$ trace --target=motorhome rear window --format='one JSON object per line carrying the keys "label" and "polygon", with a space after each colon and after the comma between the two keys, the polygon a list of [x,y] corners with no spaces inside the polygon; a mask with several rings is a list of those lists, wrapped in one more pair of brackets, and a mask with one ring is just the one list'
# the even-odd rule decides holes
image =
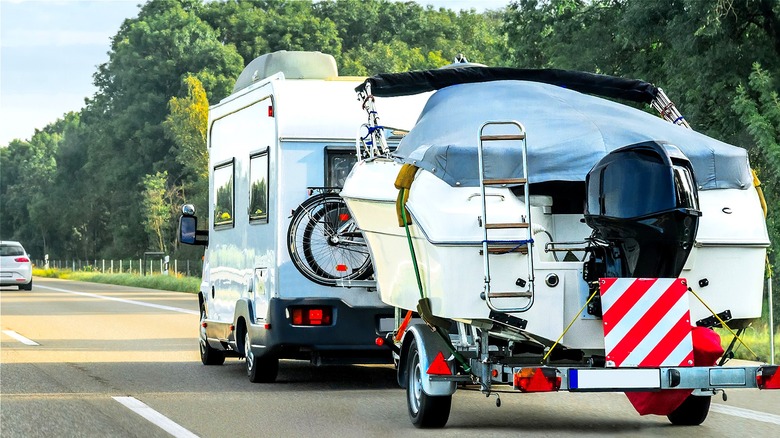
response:
{"label": "motorhome rear window", "polygon": [[354,148],[329,148],[326,149],[325,187],[334,188],[343,188],[345,180],[354,165],[357,161],[356,153]]}
{"label": "motorhome rear window", "polygon": [[268,149],[250,156],[250,184],[249,215],[250,223],[268,223],[268,208],[269,204],[268,199],[269,189],[268,184],[269,164]]}
{"label": "motorhome rear window", "polygon": [[215,229],[226,228],[232,227],[234,223],[234,160],[215,166],[214,171],[214,223]]}

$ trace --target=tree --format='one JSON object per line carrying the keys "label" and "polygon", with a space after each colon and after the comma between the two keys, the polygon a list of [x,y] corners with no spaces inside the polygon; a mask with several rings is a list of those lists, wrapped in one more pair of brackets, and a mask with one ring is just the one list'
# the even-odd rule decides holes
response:
{"label": "tree", "polygon": [[57,228],[57,212],[49,196],[54,186],[57,164],[55,158],[63,138],[64,132],[70,127],[78,123],[78,115],[70,113],[41,130],[37,130],[29,141],[13,140],[7,148],[0,149],[0,207],[4,214],[0,215],[0,233],[4,238],[22,241],[28,251],[38,258],[49,252],[53,234]]}
{"label": "tree", "polygon": [[[780,272],[780,259],[777,255],[777,246],[780,241],[780,222],[776,208],[780,205],[780,100],[774,78],[770,73],[762,69],[759,64],[755,64],[747,85],[740,85],[737,90],[737,97],[732,106],[752,137],[755,145],[751,152],[751,161],[761,177],[766,203],[770,208],[767,218],[767,226],[773,247],[769,254],[773,273]],[[774,315],[780,315],[780,300],[774,300]],[[780,290],[780,279],[774,278],[773,290]],[[780,327],[780,317],[776,317],[775,324]]]}
{"label": "tree", "polygon": [[199,80],[193,76],[187,76],[184,80],[187,90],[187,96],[182,98],[174,96],[169,102],[170,111],[163,124],[167,135],[175,144],[173,152],[177,161],[183,168],[181,178],[195,182],[208,181],[208,153],[206,148],[208,113],[208,102],[205,90]]}
{"label": "tree", "polygon": [[152,0],[143,6],[137,18],[125,21],[113,41],[108,63],[100,66],[95,76],[98,93],[89,102],[83,121],[89,125],[88,153],[84,169],[93,187],[101,187],[92,205],[106,214],[104,224],[96,231],[103,254],[125,255],[144,251],[146,244],[145,231],[138,218],[143,215],[142,198],[138,193],[126,193],[128,187],[138,187],[145,175],[166,171],[171,175],[181,175],[184,170],[174,153],[177,149],[163,127],[163,122],[168,115],[168,104],[171,98],[187,92],[185,78],[190,75],[198,79],[210,99],[217,101],[228,94],[242,67],[242,60],[233,47],[219,41],[217,32],[197,16],[203,6],[199,0]]}

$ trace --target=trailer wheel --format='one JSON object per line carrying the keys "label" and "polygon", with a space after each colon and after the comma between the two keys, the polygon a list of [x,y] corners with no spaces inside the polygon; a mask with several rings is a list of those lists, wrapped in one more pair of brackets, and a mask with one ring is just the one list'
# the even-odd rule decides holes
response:
{"label": "trailer wheel", "polygon": [[250,337],[248,331],[246,331],[244,341],[244,352],[246,363],[247,374],[250,381],[254,383],[272,383],[277,379],[279,363],[278,358],[266,356],[261,357],[255,356],[251,349]]}
{"label": "trailer wheel", "polygon": [[708,414],[711,400],[711,396],[699,396],[689,395],[681,405],[670,414],[666,416],[672,424],[677,425],[692,426],[699,425],[704,422]]}
{"label": "trailer wheel", "polygon": [[201,317],[200,320],[200,328],[199,345],[201,360],[204,365],[222,365],[225,361],[225,354],[223,351],[212,348],[208,343],[206,338],[205,331],[202,324],[205,319],[205,310],[202,305],[200,312]]}
{"label": "trailer wheel", "polygon": [[446,425],[450,412],[451,407],[452,395],[444,396],[432,396],[425,394],[422,388],[422,380],[424,372],[421,365],[420,356],[415,340],[413,340],[408,351],[409,357],[407,372],[407,402],[409,414],[413,425],[418,428],[441,428]]}

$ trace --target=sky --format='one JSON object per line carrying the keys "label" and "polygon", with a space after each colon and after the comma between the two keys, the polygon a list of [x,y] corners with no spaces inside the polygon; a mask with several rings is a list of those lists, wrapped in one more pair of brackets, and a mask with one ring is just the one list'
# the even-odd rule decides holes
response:
{"label": "sky", "polygon": [[[99,65],[108,61],[111,40],[125,19],[136,17],[143,0],[0,0],[0,147],[6,146],[14,139],[29,140],[35,132],[62,117],[66,112],[83,109],[85,99],[93,96],[97,90],[93,84],[93,76]],[[478,10],[502,8],[510,0],[416,0],[420,3],[457,10],[473,8]]]}

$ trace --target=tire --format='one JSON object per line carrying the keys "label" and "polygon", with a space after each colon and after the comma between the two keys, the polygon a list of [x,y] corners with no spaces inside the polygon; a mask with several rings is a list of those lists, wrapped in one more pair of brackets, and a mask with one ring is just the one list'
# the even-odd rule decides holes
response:
{"label": "tire", "polygon": [[370,255],[364,237],[357,227],[342,198],[334,193],[314,195],[301,204],[294,212],[288,231],[288,251],[295,267],[308,279],[322,285],[334,286],[338,280],[357,280],[369,278],[373,272]]}
{"label": "tire", "polygon": [[213,348],[208,344],[202,324],[205,319],[205,309],[201,306],[200,316],[201,314],[200,323],[200,328],[199,345],[201,360],[204,365],[222,365],[225,361],[225,352]]}
{"label": "tire", "polygon": [[25,284],[19,286],[19,290],[23,290],[30,291],[32,290],[33,282],[32,278],[29,283]]}
{"label": "tire", "polygon": [[702,424],[707,417],[709,411],[711,400],[711,396],[699,396],[689,395],[681,405],[670,414],[666,416],[672,424],[684,426],[696,426]]}
{"label": "tire", "polygon": [[273,383],[276,379],[278,375],[279,362],[278,358],[266,356],[261,357],[255,356],[250,347],[251,343],[249,333],[245,329],[244,346],[244,354],[246,362],[247,375],[251,383]]}
{"label": "tire", "polygon": [[420,356],[415,340],[411,343],[408,353],[409,355],[407,373],[407,405],[410,418],[413,425],[418,428],[441,428],[446,425],[450,412],[452,399],[452,395],[444,396],[431,396],[424,393],[421,380],[424,372],[420,363]]}

